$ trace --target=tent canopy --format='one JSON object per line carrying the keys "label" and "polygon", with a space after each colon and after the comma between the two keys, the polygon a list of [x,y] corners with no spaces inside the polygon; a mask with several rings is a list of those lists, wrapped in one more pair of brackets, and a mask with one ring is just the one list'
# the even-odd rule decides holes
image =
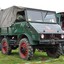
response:
{"label": "tent canopy", "polygon": [[43,11],[54,12],[55,14],[55,11],[51,11],[45,10],[35,9],[23,7],[12,6],[12,7],[2,10],[0,10],[0,27],[9,27],[10,26],[15,22],[17,13],[21,11],[24,11],[26,9],[36,10]]}
{"label": "tent canopy", "polygon": [[22,11],[26,8],[22,7],[13,6],[11,7],[0,11],[0,27],[7,27],[11,26],[14,22],[15,21],[17,12]]}

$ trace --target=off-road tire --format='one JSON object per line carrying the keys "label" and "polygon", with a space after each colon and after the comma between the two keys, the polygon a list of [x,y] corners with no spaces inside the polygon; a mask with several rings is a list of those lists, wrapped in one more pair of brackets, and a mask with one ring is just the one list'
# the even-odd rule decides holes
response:
{"label": "off-road tire", "polygon": [[64,44],[59,45],[61,46],[62,55],[64,55]]}
{"label": "off-road tire", "polygon": [[56,47],[46,49],[47,54],[49,57],[56,58],[60,58],[58,57],[62,54],[59,44],[58,46],[54,46]]}
{"label": "off-road tire", "polygon": [[7,38],[3,38],[1,43],[2,47],[1,49],[2,53],[3,54],[10,55],[12,50],[11,49],[8,42]]}
{"label": "off-road tire", "polygon": [[24,38],[20,40],[19,45],[19,52],[20,58],[27,60],[31,60],[33,56],[33,49],[29,44],[29,42],[27,38]]}

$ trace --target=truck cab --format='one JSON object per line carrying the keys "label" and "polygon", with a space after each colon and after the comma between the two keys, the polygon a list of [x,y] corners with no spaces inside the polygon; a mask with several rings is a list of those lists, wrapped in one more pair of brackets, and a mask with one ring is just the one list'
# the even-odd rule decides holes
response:
{"label": "truck cab", "polygon": [[61,27],[64,31],[64,12],[59,12],[61,13],[57,13],[57,15],[58,25],[59,23]]}
{"label": "truck cab", "polygon": [[[64,12],[60,12],[58,13],[57,14],[57,22],[61,27],[64,32]],[[64,43],[62,43],[61,46],[63,53],[62,53],[64,56]]]}

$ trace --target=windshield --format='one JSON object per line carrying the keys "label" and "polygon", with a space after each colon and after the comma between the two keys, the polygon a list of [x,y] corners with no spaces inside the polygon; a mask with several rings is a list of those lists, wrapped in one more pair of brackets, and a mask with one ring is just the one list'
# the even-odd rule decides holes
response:
{"label": "windshield", "polygon": [[27,10],[27,17],[28,21],[32,21],[41,22],[47,22],[56,23],[56,19],[55,14],[54,12],[43,11],[31,10]]}

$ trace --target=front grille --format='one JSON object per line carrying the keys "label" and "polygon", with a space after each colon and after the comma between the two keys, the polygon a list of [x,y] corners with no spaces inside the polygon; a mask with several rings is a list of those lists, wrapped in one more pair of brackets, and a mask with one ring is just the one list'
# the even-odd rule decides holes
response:
{"label": "front grille", "polygon": [[44,36],[44,39],[61,39],[61,35],[59,34],[44,34],[45,38]]}

